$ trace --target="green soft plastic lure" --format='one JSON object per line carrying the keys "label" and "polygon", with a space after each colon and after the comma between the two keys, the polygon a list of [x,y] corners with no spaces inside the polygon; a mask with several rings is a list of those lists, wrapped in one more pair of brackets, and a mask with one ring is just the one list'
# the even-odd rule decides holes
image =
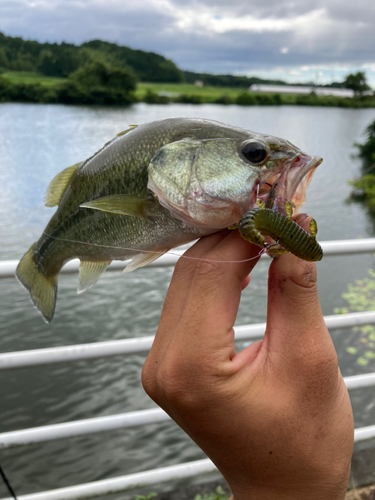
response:
{"label": "green soft plastic lure", "polygon": [[[292,220],[293,206],[288,200],[285,204],[286,216],[270,208],[266,208],[265,203],[259,200],[257,201],[259,208],[254,208],[246,213],[241,219],[239,225],[239,230],[242,237],[246,240],[267,249],[268,253],[272,256],[274,256],[289,252],[306,261],[318,261],[322,259],[323,255],[322,249],[316,239],[317,229],[317,225],[316,220],[312,219],[309,226],[310,234]],[[266,234],[275,240],[276,244],[267,244],[265,236]]]}

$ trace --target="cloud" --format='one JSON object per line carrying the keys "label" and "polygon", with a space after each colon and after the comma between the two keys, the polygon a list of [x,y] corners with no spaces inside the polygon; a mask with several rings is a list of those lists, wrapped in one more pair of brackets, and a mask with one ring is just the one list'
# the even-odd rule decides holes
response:
{"label": "cloud", "polygon": [[372,72],[375,64],[375,4],[374,0],[356,0],[355,4],[333,0],[210,0],[144,0],[137,2],[130,0],[0,0],[0,30],[7,34],[43,41],[63,41],[77,43],[97,38],[163,54],[185,69],[210,72],[251,72],[256,70],[269,71],[282,67],[295,71],[302,67],[308,67],[310,72],[315,68],[329,68],[334,71],[340,66],[363,68]]}

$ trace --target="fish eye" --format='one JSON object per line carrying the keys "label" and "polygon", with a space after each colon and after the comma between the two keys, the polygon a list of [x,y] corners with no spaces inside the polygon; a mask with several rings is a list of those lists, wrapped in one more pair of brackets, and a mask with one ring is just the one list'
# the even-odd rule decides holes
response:
{"label": "fish eye", "polygon": [[261,144],[256,142],[250,142],[245,145],[242,150],[242,154],[244,155],[246,159],[253,163],[257,164],[263,162],[267,156],[268,153],[266,148]]}

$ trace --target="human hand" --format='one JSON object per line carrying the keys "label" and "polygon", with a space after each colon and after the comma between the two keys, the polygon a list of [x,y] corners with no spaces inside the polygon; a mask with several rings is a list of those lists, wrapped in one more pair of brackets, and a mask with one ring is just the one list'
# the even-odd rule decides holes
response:
{"label": "human hand", "polygon": [[[353,442],[353,420],[349,397],[338,367],[336,354],[321,313],[316,283],[316,266],[288,254],[272,261],[269,272],[267,326],[264,339],[251,345],[239,353],[235,352],[233,326],[237,314],[242,288],[248,284],[248,275],[257,261],[226,263],[182,259],[178,262],[169,288],[155,340],[143,370],[142,381],[146,392],[180,425],[214,462],[229,484],[236,500],[295,500],[343,500],[347,486]],[[219,261],[235,261],[257,256],[259,248],[246,243],[236,231],[229,234],[215,234],[198,241],[185,255]]]}

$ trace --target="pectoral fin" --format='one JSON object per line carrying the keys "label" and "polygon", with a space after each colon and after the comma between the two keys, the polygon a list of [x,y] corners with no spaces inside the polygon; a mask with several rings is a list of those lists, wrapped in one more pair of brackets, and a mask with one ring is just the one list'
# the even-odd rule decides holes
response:
{"label": "pectoral fin", "polygon": [[77,290],[78,294],[82,293],[95,284],[102,274],[106,269],[111,262],[111,261],[94,262],[82,261],[81,259],[79,270],[79,282]]}
{"label": "pectoral fin", "polygon": [[150,203],[150,199],[129,195],[119,194],[115,194],[87,202],[79,206],[82,208],[86,208],[123,215],[141,217],[147,218],[147,209]]}
{"label": "pectoral fin", "polygon": [[158,252],[142,253],[138,254],[132,258],[131,262],[124,268],[123,273],[128,273],[145,266],[154,261],[160,257],[170,249],[166,249]]}
{"label": "pectoral fin", "polygon": [[61,172],[55,176],[48,186],[45,196],[45,206],[50,207],[57,206],[59,203],[72,177],[76,171],[84,162],[81,162],[76,164],[65,169]]}

